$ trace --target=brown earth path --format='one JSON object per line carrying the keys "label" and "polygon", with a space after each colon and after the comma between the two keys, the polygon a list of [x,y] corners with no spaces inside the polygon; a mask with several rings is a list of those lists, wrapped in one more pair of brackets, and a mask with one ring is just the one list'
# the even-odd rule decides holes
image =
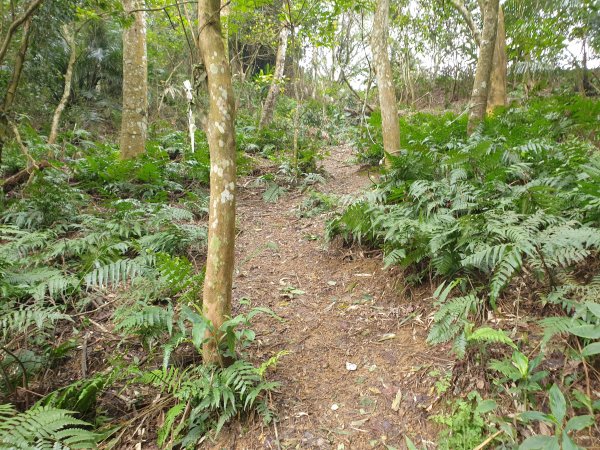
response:
{"label": "brown earth path", "polygon": [[[401,273],[396,270],[384,270],[381,258],[366,255],[359,249],[347,249],[336,243],[326,244],[323,237],[327,213],[308,218],[298,218],[297,209],[307,195],[292,190],[276,203],[264,203],[261,189],[251,187],[251,180],[241,180],[238,210],[237,266],[234,287],[235,299],[249,298],[253,306],[267,306],[283,318],[282,322],[263,316],[256,321],[257,343],[250,356],[257,361],[264,361],[283,349],[289,351],[268,378],[282,383],[272,400],[280,418],[276,425],[264,426],[259,419],[233,426],[212,448],[243,449],[274,449],[311,448],[338,449],[405,448],[404,436],[408,435],[420,446],[428,445],[435,435],[435,425],[427,418],[439,403],[431,373],[442,372],[452,364],[451,358],[426,345],[427,312],[419,307],[430,303],[428,290],[414,295],[412,301],[402,287]],[[316,188],[321,192],[337,195],[357,194],[369,186],[370,180],[352,162],[352,149],[347,146],[332,147],[323,162],[328,181]],[[288,292],[293,288],[303,291],[294,295]]]}

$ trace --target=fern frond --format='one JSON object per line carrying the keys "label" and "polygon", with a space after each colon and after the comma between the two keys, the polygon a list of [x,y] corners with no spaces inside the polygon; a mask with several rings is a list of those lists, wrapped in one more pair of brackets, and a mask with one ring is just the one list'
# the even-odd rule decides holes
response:
{"label": "fern frond", "polygon": [[59,312],[58,307],[42,307],[36,304],[28,307],[24,307],[17,309],[5,311],[0,310],[0,328],[2,331],[2,339],[5,340],[11,335],[17,332],[24,332],[34,325],[41,331],[54,326],[55,323],[60,320],[72,320],[70,316]]}
{"label": "fern frond", "polygon": [[0,408],[0,413],[4,416],[0,426],[0,448],[27,449],[39,448],[47,445],[60,446],[75,449],[86,449],[95,448],[99,439],[98,435],[84,428],[90,426],[87,422],[75,418],[70,411],[44,406],[37,406],[18,414],[9,406],[3,404]]}
{"label": "fern frond", "polygon": [[480,327],[467,336],[467,340],[470,342],[497,343],[505,344],[509,346],[514,349],[516,349],[516,345],[510,338],[503,330],[495,329],[488,327]]}
{"label": "fern frond", "polygon": [[84,278],[88,289],[93,287],[100,288],[127,282],[128,280],[136,277],[143,273],[148,268],[137,259],[122,259],[117,261],[98,267],[87,274]]}

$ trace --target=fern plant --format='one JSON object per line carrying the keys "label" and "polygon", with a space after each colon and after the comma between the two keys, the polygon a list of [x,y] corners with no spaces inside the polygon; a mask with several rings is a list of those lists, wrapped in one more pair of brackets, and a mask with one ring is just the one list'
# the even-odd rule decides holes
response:
{"label": "fern plant", "polygon": [[186,448],[193,448],[204,435],[213,432],[217,435],[226,423],[239,414],[256,411],[268,425],[275,418],[274,413],[269,404],[268,394],[278,387],[278,383],[266,381],[264,377],[267,368],[274,365],[284,353],[280,353],[257,368],[245,360],[238,360],[226,367],[200,365],[184,370],[172,367],[140,373],[134,382],[153,386],[172,396],[174,404],[165,415],[165,422],[158,432],[158,444],[163,448],[172,448],[177,445]]}
{"label": "fern plant", "polygon": [[[455,339],[455,348],[461,354],[467,342],[464,330],[466,323],[481,315],[488,306],[494,309],[515,278],[523,277],[546,284],[546,292],[560,287],[560,282],[578,266],[595,257],[600,247],[600,223],[594,209],[600,202],[596,181],[600,180],[600,165],[592,144],[578,138],[556,140],[552,126],[556,125],[555,120],[534,118],[530,115],[549,106],[545,104],[536,104],[516,110],[510,109],[490,120],[486,127],[466,138],[460,133],[455,117],[418,114],[415,118],[402,119],[403,150],[392,158],[392,166],[371,191],[354,200],[327,225],[327,234],[330,239],[339,236],[347,243],[356,243],[382,248],[386,266],[399,264],[412,273],[406,278],[419,280],[427,276],[437,276],[440,282],[464,279],[470,288],[453,293],[458,297],[438,302],[429,342],[439,343]],[[536,123],[529,131],[522,123]],[[595,346],[586,351],[595,352]]]}
{"label": "fern plant", "polygon": [[7,449],[30,450],[46,449],[51,450],[58,448],[65,449],[95,449],[100,436],[88,430],[89,424],[74,417],[72,412],[66,410],[43,406],[34,407],[22,413],[18,413],[10,404],[0,405],[0,448]]}

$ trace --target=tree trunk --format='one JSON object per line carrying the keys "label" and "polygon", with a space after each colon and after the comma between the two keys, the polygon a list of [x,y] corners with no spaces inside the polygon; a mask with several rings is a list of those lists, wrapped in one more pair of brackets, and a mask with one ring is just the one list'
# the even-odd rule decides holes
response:
{"label": "tree trunk", "polygon": [[131,13],[134,19],[133,23],[123,31],[123,102],[121,136],[120,146],[121,152],[121,158],[126,159],[136,157],[144,152],[147,132],[148,101],[146,35],[145,12],[139,10],[144,8],[144,0],[122,0],[125,12],[136,11]]}
{"label": "tree trunk", "polygon": [[15,58],[15,63],[10,83],[6,92],[2,107],[3,111],[6,112],[11,108],[18,88],[27,51],[31,32],[31,18],[26,20],[23,30],[23,35],[20,47]]}
{"label": "tree trunk", "polygon": [[386,166],[390,164],[390,159],[387,155],[394,155],[398,153],[400,149],[400,136],[397,106],[387,42],[388,38],[389,6],[389,0],[378,0],[374,18],[371,45],[373,56],[374,66],[378,88],[380,106],[382,118],[383,147],[386,153]]}
{"label": "tree trunk", "polygon": [[496,40],[490,86],[490,91],[488,97],[487,109],[488,113],[492,112],[495,107],[507,105],[507,67],[506,38],[505,23],[503,9],[499,6],[498,17],[498,24]]}
{"label": "tree trunk", "polygon": [[221,336],[219,328],[231,313],[232,283],[234,264],[236,168],[236,151],[234,121],[234,98],[229,61],[226,55],[221,33],[220,16],[220,0],[199,0],[198,6],[199,22],[199,44],[200,54],[207,71],[208,92],[210,100],[207,133],[211,161],[209,223],[207,261],[203,297],[203,314],[212,323],[213,331],[207,333],[207,340],[203,347],[203,363],[223,363],[218,347]]}
{"label": "tree trunk", "polygon": [[0,65],[2,65],[7,52],[11,41],[17,29],[24,23],[28,22],[35,12],[39,7],[44,0],[35,0],[31,2],[22,15],[17,18],[15,18],[9,26],[7,33],[0,47]]}
{"label": "tree trunk", "polygon": [[24,23],[23,34],[21,44],[17,53],[12,74],[11,79],[0,110],[0,161],[2,160],[2,156],[4,145],[8,138],[10,132],[8,115],[12,107],[22,73],[31,33],[31,16],[28,16]]}
{"label": "tree trunk", "polygon": [[221,20],[222,31],[222,35],[224,46],[225,54],[230,62],[229,38],[230,4],[230,0],[221,0],[220,14]]}
{"label": "tree trunk", "polygon": [[488,0],[485,5],[484,22],[482,36],[482,42],[480,46],[473,89],[471,97],[469,118],[467,129],[468,134],[471,134],[477,126],[485,117],[491,77],[498,24],[498,20],[499,0]]}
{"label": "tree trunk", "polygon": [[[507,88],[507,69],[506,38],[505,23],[503,10],[499,6],[497,32],[490,89],[488,96],[487,111],[491,112],[495,107],[507,105],[507,96],[506,92]],[[481,32],[476,26],[471,13],[462,0],[449,0],[455,9],[459,12],[465,21],[478,47],[481,47],[482,41]],[[485,17],[484,2],[479,2],[482,16]]]}
{"label": "tree trunk", "polygon": [[259,128],[263,128],[271,123],[273,116],[276,102],[284,75],[285,64],[287,52],[289,32],[288,27],[283,24],[279,36],[279,44],[277,52],[273,80],[266,98],[263,107],[259,124]]}
{"label": "tree trunk", "polygon": [[54,144],[57,138],[60,120],[63,111],[70,96],[72,80],[73,70],[77,57],[77,52],[75,40],[75,34],[73,30],[71,30],[65,25],[63,29],[64,30],[65,38],[70,49],[70,56],[65,74],[64,89],[61,99],[54,113],[52,121],[51,129],[48,140],[48,144]]}

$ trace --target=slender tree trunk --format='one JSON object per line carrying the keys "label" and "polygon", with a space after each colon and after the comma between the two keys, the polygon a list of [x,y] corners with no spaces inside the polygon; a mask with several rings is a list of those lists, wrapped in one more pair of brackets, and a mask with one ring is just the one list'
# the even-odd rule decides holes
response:
{"label": "slender tree trunk", "polygon": [[498,16],[498,24],[492,71],[490,85],[490,91],[488,97],[488,102],[487,109],[488,113],[493,111],[493,109],[499,106],[505,106],[507,103],[507,65],[506,42],[506,35],[504,15],[502,7],[499,7]]}
{"label": "slender tree trunk", "polygon": [[145,152],[145,144],[147,133],[148,101],[147,68],[146,34],[145,11],[138,11],[144,7],[144,0],[123,0],[123,7],[126,12],[133,11],[134,22],[123,31],[123,102],[121,136],[120,146],[122,159],[127,159],[135,157]]}
{"label": "slender tree trunk", "polygon": [[[459,12],[465,21],[478,47],[481,45],[481,35],[480,31],[475,24],[475,22],[471,13],[467,8],[462,0],[450,0],[450,2],[455,9]],[[481,11],[483,15],[483,8]]]}
{"label": "slender tree trunk", "polygon": [[229,61],[226,55],[221,33],[220,14],[220,0],[199,0],[198,7],[199,21],[199,47],[201,57],[207,70],[208,91],[210,100],[207,133],[211,161],[209,223],[207,261],[203,297],[203,313],[212,324],[214,332],[207,332],[207,340],[203,348],[203,359],[206,364],[213,363],[223,364],[218,345],[221,335],[218,330],[231,313],[232,285],[234,262],[236,167],[236,151],[234,121],[234,98]]}
{"label": "slender tree trunk", "polygon": [[491,77],[498,24],[498,20],[499,0],[488,0],[485,5],[484,23],[483,28],[482,37],[477,64],[473,89],[471,97],[469,118],[467,130],[470,135],[485,117]]}
{"label": "slender tree trunk", "polygon": [[284,76],[285,64],[287,53],[289,31],[288,27],[283,24],[279,36],[279,44],[276,57],[275,70],[272,83],[264,103],[259,124],[259,128],[263,128],[271,123],[273,116],[276,102],[280,89],[281,84]]}
{"label": "slender tree trunk", "polygon": [[14,18],[11,24],[9,25],[7,33],[0,47],[0,65],[2,65],[7,52],[11,41],[17,29],[24,23],[28,22],[35,12],[39,7],[44,0],[33,0],[26,9],[20,17]]}
{"label": "slender tree trunk", "polygon": [[32,16],[28,16],[24,23],[22,41],[16,56],[11,78],[0,111],[0,162],[2,159],[3,147],[8,138],[10,131],[8,115],[12,107],[20,81],[28,47],[31,33],[31,22]]}
{"label": "slender tree trunk", "polygon": [[[387,42],[388,38],[389,8],[389,0],[377,0],[377,4],[374,18],[371,45],[373,56],[374,66],[378,88],[381,113],[384,151],[389,155],[394,155],[398,153],[400,149],[400,136],[397,106]],[[386,164],[389,165],[391,161],[386,154]]]}
{"label": "slender tree trunk", "polygon": [[23,35],[20,47],[15,58],[15,63],[10,82],[2,105],[3,111],[7,112],[12,107],[22,73],[22,71],[29,43],[31,32],[31,18],[26,20],[23,30]]}
{"label": "slender tree trunk", "polygon": [[75,34],[73,30],[71,30],[65,25],[63,29],[64,35],[70,50],[70,56],[65,74],[64,87],[63,93],[60,101],[56,108],[53,116],[51,128],[48,140],[48,144],[55,144],[58,134],[60,119],[70,96],[72,80],[73,70],[77,57],[77,52],[75,40]]}

